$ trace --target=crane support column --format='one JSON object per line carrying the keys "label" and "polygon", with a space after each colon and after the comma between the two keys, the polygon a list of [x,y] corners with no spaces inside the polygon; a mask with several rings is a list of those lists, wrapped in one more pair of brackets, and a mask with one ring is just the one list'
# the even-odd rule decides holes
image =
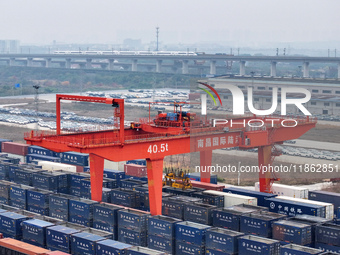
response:
{"label": "crane support column", "polygon": [[212,162],[212,150],[208,150],[204,151],[201,151],[200,154],[200,172],[201,182],[205,182],[210,183],[210,170]]}
{"label": "crane support column", "polygon": [[150,207],[150,211],[152,215],[161,215],[162,213],[162,189],[163,185],[162,181],[163,177],[163,158],[159,159],[146,159],[147,161],[148,184],[149,194]]}
{"label": "crane support column", "polygon": [[104,167],[104,158],[101,157],[95,154],[90,153],[89,155],[90,159],[90,165],[91,191],[91,199],[95,201],[101,202],[102,200],[103,177]]}
{"label": "crane support column", "polygon": [[[258,157],[259,173],[259,177],[260,191],[262,192],[271,193],[271,182],[272,178],[271,173],[268,168],[271,163],[272,148],[272,144],[267,146],[262,146],[258,147]],[[264,166],[268,169],[264,169],[263,167]]]}

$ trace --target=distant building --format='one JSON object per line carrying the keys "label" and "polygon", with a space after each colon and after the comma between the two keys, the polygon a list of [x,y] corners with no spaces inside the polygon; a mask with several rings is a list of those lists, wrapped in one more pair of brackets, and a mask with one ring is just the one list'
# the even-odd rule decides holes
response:
{"label": "distant building", "polygon": [[4,54],[5,53],[20,53],[20,41],[18,40],[0,40],[0,53]]}
{"label": "distant building", "polygon": [[124,47],[128,49],[129,50],[136,50],[141,49],[142,45],[142,43],[141,39],[133,39],[127,38],[129,39],[125,39],[123,42]]}

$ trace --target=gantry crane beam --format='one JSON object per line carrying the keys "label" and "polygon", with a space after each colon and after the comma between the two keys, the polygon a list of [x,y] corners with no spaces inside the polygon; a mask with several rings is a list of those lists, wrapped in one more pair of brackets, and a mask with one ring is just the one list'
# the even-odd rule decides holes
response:
{"label": "gantry crane beam", "polygon": [[[56,133],[41,131],[35,131],[25,134],[25,139],[29,144],[36,145],[58,152],[73,151],[88,153],[90,157],[91,195],[93,200],[101,201],[102,195],[102,190],[104,159],[115,161],[121,161],[145,158],[147,162],[148,179],[150,202],[150,210],[153,215],[161,214],[163,161],[165,156],[195,152],[200,152],[201,160],[199,164],[203,167],[211,166],[212,151],[216,149],[238,147],[245,149],[259,147],[259,165],[270,163],[271,147],[274,143],[281,143],[285,140],[297,138],[315,126],[316,121],[308,118],[300,119],[295,127],[283,127],[278,125],[269,127],[267,119],[263,118],[265,126],[258,128],[241,128],[237,127],[225,129],[225,126],[205,126],[190,130],[172,127],[158,127],[151,123],[141,124],[139,129],[124,128],[124,100],[120,99],[73,96],[63,95],[57,95],[57,117],[60,122],[60,100],[71,100],[111,104],[120,109],[120,130],[115,129],[97,132],[88,132],[68,134],[62,134],[59,126]],[[270,192],[270,186],[273,181],[268,173],[260,174],[260,190]],[[210,172],[201,172],[202,181],[210,181]]]}

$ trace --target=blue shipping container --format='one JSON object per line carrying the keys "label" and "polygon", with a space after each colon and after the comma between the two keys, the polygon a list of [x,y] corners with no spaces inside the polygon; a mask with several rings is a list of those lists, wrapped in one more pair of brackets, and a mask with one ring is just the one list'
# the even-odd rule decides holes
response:
{"label": "blue shipping container", "polygon": [[138,192],[131,190],[119,188],[117,189],[113,189],[111,192],[111,203],[119,205],[121,205],[133,208],[139,208],[140,206],[140,197]]}
{"label": "blue shipping container", "polygon": [[273,239],[283,241],[300,245],[307,245],[312,243],[312,229],[311,225],[304,224],[293,221],[286,220],[282,220],[282,221],[273,222]]}
{"label": "blue shipping container", "polygon": [[69,215],[69,222],[76,224],[77,224],[87,227],[93,227],[93,219],[91,218],[85,218],[80,216],[74,215]]}
{"label": "blue shipping container", "polygon": [[33,174],[41,172],[44,172],[44,170],[35,170],[24,168],[19,168],[15,170],[14,175],[15,175],[14,180],[15,183],[20,184],[31,186],[33,186]]}
{"label": "blue shipping container", "polygon": [[59,250],[67,253],[71,253],[71,242],[70,242],[72,233],[73,234],[78,233],[85,229],[85,227],[70,223],[65,223],[60,225],[54,226],[47,228],[46,235],[46,240],[47,248]]}
{"label": "blue shipping container", "polygon": [[146,166],[146,160],[144,159],[139,159],[135,160],[132,160],[126,161],[126,164],[134,164]]}
{"label": "blue shipping container", "polygon": [[69,219],[69,201],[70,199],[74,199],[74,197],[69,195],[63,194],[53,194],[50,196],[49,203],[49,212],[51,217],[52,217],[66,221],[70,220]]}
{"label": "blue shipping container", "polygon": [[270,212],[285,214],[289,216],[293,217],[300,214],[305,214],[314,216],[323,217],[325,218],[325,207],[320,205],[316,205],[285,200],[281,199],[273,198],[269,198],[265,201],[267,201],[267,208],[268,206]]}
{"label": "blue shipping container", "polygon": [[79,188],[80,190],[81,186],[81,180],[87,178],[89,178],[89,174],[81,173],[71,173],[69,179],[70,177],[70,186],[73,188]]}
{"label": "blue shipping container", "polygon": [[72,216],[78,216],[89,219],[92,218],[93,218],[93,205],[99,203],[96,201],[85,199],[80,198],[78,199],[74,198],[69,200],[69,215]]}
{"label": "blue shipping container", "polygon": [[19,240],[22,238],[22,230],[21,226],[22,222],[29,219],[29,217],[19,214],[12,212],[2,212],[4,213],[0,213],[0,232],[6,235]]}
{"label": "blue shipping container", "polygon": [[32,189],[34,190],[27,190],[27,205],[30,206],[34,206],[44,208],[49,208],[49,196],[53,193],[49,191],[36,189]]}
{"label": "blue shipping container", "polygon": [[216,227],[219,227],[228,229],[236,231],[240,231],[240,216],[245,214],[255,212],[259,210],[257,209],[246,208],[244,207],[233,206],[231,207],[225,208],[221,208],[217,209],[212,212],[212,225]]}
{"label": "blue shipping container", "polygon": [[90,255],[95,255],[95,253],[97,249],[97,242],[101,241],[105,239],[104,237],[85,232],[79,232],[81,233],[76,233],[71,235],[71,248],[72,254],[77,255],[85,255],[83,254]]}
{"label": "blue shipping container", "polygon": [[230,230],[219,228],[212,228],[207,230],[206,235],[206,248],[209,249],[218,250],[231,254],[237,254],[238,252],[238,238],[244,235],[243,233],[238,232]]}
{"label": "blue shipping container", "polygon": [[174,254],[179,254],[196,255],[200,255],[205,254],[205,247],[203,246],[198,246],[194,245],[179,241],[176,241],[176,253]]}
{"label": "blue shipping container", "polygon": [[32,219],[23,222],[22,225],[23,241],[42,247],[46,247],[46,227],[50,227],[55,225],[49,222],[37,219]]}
{"label": "blue shipping container", "polygon": [[148,248],[157,250],[165,252],[169,254],[174,254],[175,250],[175,240],[173,239],[169,239],[161,237],[148,234]]}
{"label": "blue shipping container", "polygon": [[159,251],[148,248],[137,246],[133,246],[135,247],[128,248],[127,251],[126,255],[165,255],[166,253]]}
{"label": "blue shipping container", "polygon": [[139,231],[146,231],[147,229],[147,221],[150,216],[150,213],[135,210],[129,209],[118,210],[118,224],[119,228],[124,228],[131,229]]}
{"label": "blue shipping container", "polygon": [[62,163],[70,164],[75,165],[84,166],[88,166],[88,162],[89,155],[87,154],[75,152],[64,152],[59,154],[61,162]]}
{"label": "blue shipping container", "polygon": [[175,218],[159,215],[155,215],[157,216],[153,216],[148,219],[148,234],[163,237],[168,239],[172,239],[175,238],[175,227],[177,223],[181,222],[181,220]]}
{"label": "blue shipping container", "polygon": [[308,247],[304,246],[297,245],[293,244],[288,244],[281,247],[281,252],[280,254],[298,255],[306,255],[319,254],[323,252],[322,250]]}
{"label": "blue shipping container", "polygon": [[70,183],[69,182],[69,173],[57,172],[40,172],[42,173],[37,173],[33,174],[33,186],[37,188],[49,190],[55,192],[61,192],[62,189],[68,187]]}
{"label": "blue shipping container", "polygon": [[285,215],[274,213],[266,212],[260,213],[262,212],[256,212],[252,213],[243,215],[240,216],[240,232],[271,238],[272,236],[272,225],[274,221],[277,221],[281,219],[285,219],[286,217]]}
{"label": "blue shipping container", "polygon": [[278,255],[280,251],[280,242],[276,240],[261,237],[249,235],[245,236],[243,236],[239,238],[238,246],[239,254],[256,255]]}
{"label": "blue shipping container", "polygon": [[185,221],[176,224],[176,241],[181,241],[195,245],[200,246],[205,244],[205,236],[206,232],[210,227],[211,226],[191,222]]}
{"label": "blue shipping container", "polygon": [[222,251],[209,248],[206,248],[205,255],[236,255],[234,254],[233,254],[225,252]]}
{"label": "blue shipping container", "polygon": [[112,179],[116,179],[117,181],[118,186],[120,182],[120,180],[125,179],[125,172],[123,171],[108,169],[104,169],[104,177]]}
{"label": "blue shipping container", "polygon": [[97,242],[97,246],[96,255],[109,255],[107,254],[116,255],[124,255],[127,253],[127,249],[132,247],[131,245],[123,243],[118,241],[110,240],[105,240]]}
{"label": "blue shipping container", "polygon": [[133,190],[134,187],[137,186],[141,186],[145,184],[147,184],[147,182],[145,181],[130,179],[122,179],[124,180],[120,180],[120,187],[123,188]]}
{"label": "blue shipping container", "polygon": [[316,242],[323,243],[331,245],[340,246],[340,226],[335,224],[331,224],[325,223],[327,224],[317,225],[316,227],[316,231],[315,235]]}
{"label": "blue shipping container", "polygon": [[315,246],[316,249],[318,249],[322,250],[326,252],[334,252],[338,254],[340,254],[340,248],[339,246],[335,246],[322,243],[316,243]]}
{"label": "blue shipping container", "polygon": [[43,208],[35,206],[27,205],[27,211],[28,211],[39,214],[39,215],[48,216],[49,216],[49,208]]}
{"label": "blue shipping container", "polygon": [[146,247],[147,243],[147,235],[146,231],[137,231],[129,229],[122,228],[118,228],[118,241],[132,245],[135,245],[142,246]]}
{"label": "blue shipping container", "polygon": [[118,224],[118,211],[124,209],[125,209],[125,207],[109,204],[102,203],[100,204],[95,204],[94,206],[94,210],[93,217],[95,222],[99,222],[108,224],[112,226],[114,226]]}
{"label": "blue shipping container", "polygon": [[36,154],[45,156],[49,156],[53,157],[54,156],[54,152],[50,150],[39,146],[33,146],[35,145],[28,147],[28,154]]}
{"label": "blue shipping container", "polygon": [[196,202],[192,204],[185,204],[184,207],[184,220],[186,221],[190,221],[208,225],[212,225],[212,211],[218,208],[215,206]]}
{"label": "blue shipping container", "polygon": [[318,190],[308,191],[308,199],[311,200],[319,201],[328,203],[332,203],[334,206],[335,214],[338,207],[340,207],[340,194],[335,192],[331,192]]}
{"label": "blue shipping container", "polygon": [[9,199],[10,197],[10,186],[12,183],[5,181],[0,181],[0,197],[3,198]]}
{"label": "blue shipping container", "polygon": [[56,162],[58,162],[56,163],[61,162],[60,158],[56,157],[48,156],[39,155],[35,154],[30,154],[26,155],[26,162],[29,163],[33,162],[34,161],[45,161]]}

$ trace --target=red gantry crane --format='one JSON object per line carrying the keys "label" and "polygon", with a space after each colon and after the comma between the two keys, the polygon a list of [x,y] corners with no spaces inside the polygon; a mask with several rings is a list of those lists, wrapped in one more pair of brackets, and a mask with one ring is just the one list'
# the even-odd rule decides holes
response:
{"label": "red gantry crane", "polygon": [[[297,118],[293,121],[282,117],[257,117],[255,122],[253,117],[233,119],[237,124],[232,126],[228,124],[214,126],[208,121],[201,119],[194,113],[182,112],[181,107],[182,103],[175,103],[174,112],[169,114],[159,113],[155,119],[149,119],[131,124],[130,128],[124,126],[124,100],[120,99],[65,95],[56,95],[57,132],[45,131],[32,131],[24,135],[28,144],[37,145],[58,152],[74,151],[89,154],[90,160],[91,194],[93,200],[101,201],[103,177],[104,159],[117,162],[145,158],[147,163],[150,209],[152,215],[160,215],[162,211],[162,195],[163,161],[165,156],[195,152],[200,152],[200,167],[211,166],[212,150],[233,147],[237,147],[241,149],[258,148],[258,161],[259,167],[271,164],[274,156],[278,155],[274,145],[287,140],[296,139],[315,126],[317,120],[309,117]],[[61,100],[66,100],[108,104],[114,107],[114,128],[110,130],[89,132],[67,133],[61,132],[61,117],[60,106]],[[277,178],[269,171],[260,171],[259,178],[261,192],[271,192],[271,185]],[[210,183],[210,172],[201,172],[201,181]],[[244,127],[242,123],[248,122],[251,118],[253,126],[257,122],[264,124],[258,127]],[[283,121],[286,126],[292,125],[288,128],[279,124]]]}

